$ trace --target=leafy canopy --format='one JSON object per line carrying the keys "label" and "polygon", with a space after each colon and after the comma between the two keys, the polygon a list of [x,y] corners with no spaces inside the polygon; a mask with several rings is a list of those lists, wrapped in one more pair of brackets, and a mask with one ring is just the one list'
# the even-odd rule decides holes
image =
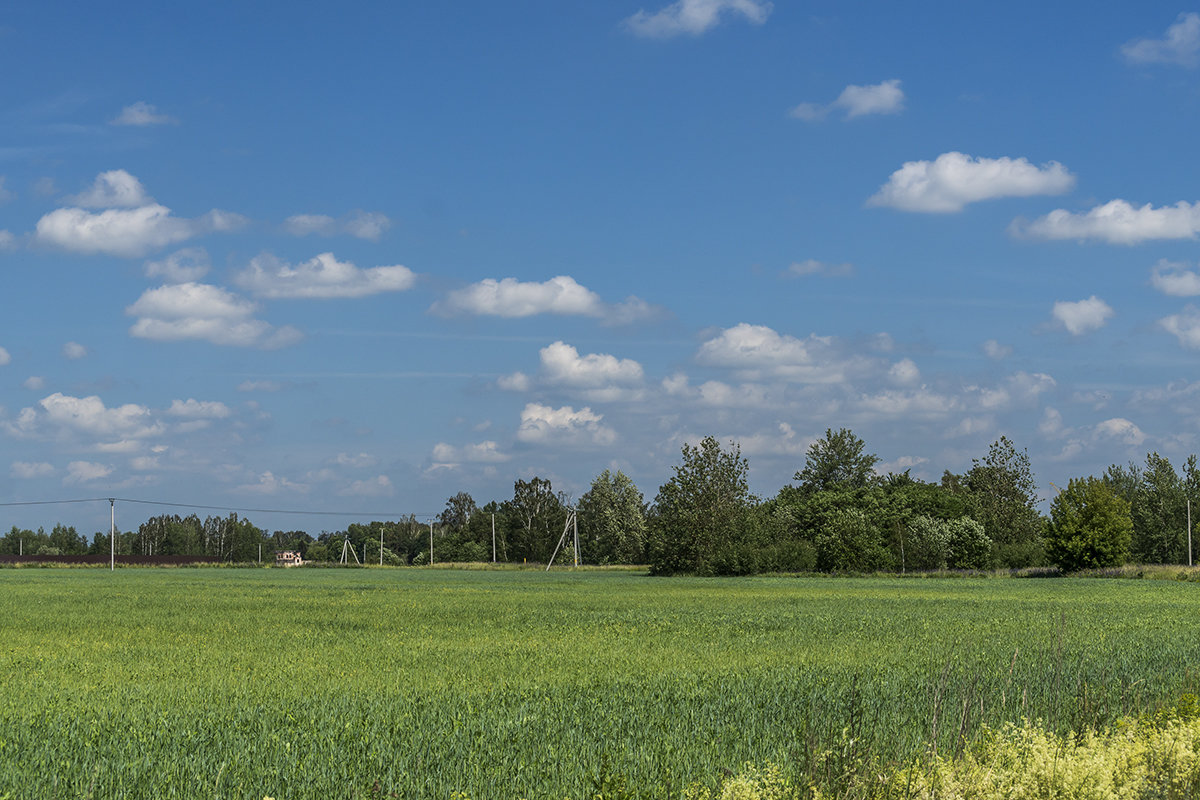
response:
{"label": "leafy canopy", "polygon": [[871,482],[874,476],[874,467],[879,461],[878,457],[864,452],[865,442],[845,427],[835,432],[827,428],[824,438],[813,443],[808,449],[804,468],[793,476],[808,491],[824,491],[836,488],[863,488]]}
{"label": "leafy canopy", "polygon": [[1129,503],[1115,493],[1106,481],[1092,477],[1082,479],[1072,479],[1065,490],[1059,493],[1052,502],[1050,523],[1047,527],[1045,545],[1048,557],[1063,570],[1068,572],[1091,568],[1119,566],[1128,561],[1132,539],[1133,525]]}

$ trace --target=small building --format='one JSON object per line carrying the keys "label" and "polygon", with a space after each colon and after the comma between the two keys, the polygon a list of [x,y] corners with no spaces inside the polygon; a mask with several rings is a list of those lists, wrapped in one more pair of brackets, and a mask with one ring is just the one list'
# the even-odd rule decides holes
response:
{"label": "small building", "polygon": [[276,555],[275,564],[278,567],[284,567],[299,566],[303,564],[303,560],[300,551],[277,551]]}

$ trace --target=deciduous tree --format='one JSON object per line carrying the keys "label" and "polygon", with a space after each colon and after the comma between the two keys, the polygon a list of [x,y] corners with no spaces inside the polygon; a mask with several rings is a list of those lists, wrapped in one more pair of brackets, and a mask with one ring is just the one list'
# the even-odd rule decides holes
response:
{"label": "deciduous tree", "polygon": [[1128,560],[1132,538],[1133,525],[1129,503],[1116,495],[1105,480],[1089,477],[1084,479],[1072,479],[1067,488],[1056,496],[1051,504],[1050,521],[1047,527],[1045,547],[1049,559],[1065,571],[1076,571],[1081,569],[1120,566]]}
{"label": "deciduous tree", "polygon": [[643,507],[643,496],[632,480],[621,471],[615,473],[605,470],[594,479],[588,492],[580,499],[578,517],[582,554],[586,562],[604,564],[614,563],[627,564],[644,562],[646,531],[647,527]]}
{"label": "deciduous tree", "polygon": [[812,492],[821,491],[837,488],[862,488],[872,481],[874,475],[873,468],[879,460],[876,455],[864,453],[865,443],[848,429],[842,428],[835,432],[827,428],[824,438],[813,443],[808,449],[804,468],[795,474],[794,479],[800,482],[802,488]]}
{"label": "deciduous tree", "polygon": [[703,575],[754,572],[754,508],[758,500],[750,493],[747,480],[748,462],[741,456],[740,447],[734,442],[726,452],[712,436],[704,438],[698,446],[682,445],[682,464],[673,467],[675,475],[660,488],[655,500],[648,555],[654,574],[693,573]]}
{"label": "deciduous tree", "polygon": [[985,534],[992,540],[995,564],[1004,567],[1021,567],[1035,565],[1044,561],[1044,552],[1041,539],[1042,519],[1035,506],[1037,501],[1036,488],[1027,451],[1018,451],[1005,435],[990,446],[988,456],[982,461],[976,459],[964,479],[970,504],[970,515],[983,525]]}

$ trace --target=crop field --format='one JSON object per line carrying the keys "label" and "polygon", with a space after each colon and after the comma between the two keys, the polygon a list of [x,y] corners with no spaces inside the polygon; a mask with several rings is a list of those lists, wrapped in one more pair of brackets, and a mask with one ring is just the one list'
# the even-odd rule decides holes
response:
{"label": "crop field", "polygon": [[1052,730],[1081,732],[1175,702],[1198,683],[1200,592],[1195,584],[1168,581],[864,578],[653,579],[631,572],[460,571],[436,569],[22,569],[0,571],[0,798],[440,798],[676,798],[748,763],[771,763],[836,795],[875,766],[904,764],[933,752],[950,757],[972,746],[986,726],[1029,718]]}

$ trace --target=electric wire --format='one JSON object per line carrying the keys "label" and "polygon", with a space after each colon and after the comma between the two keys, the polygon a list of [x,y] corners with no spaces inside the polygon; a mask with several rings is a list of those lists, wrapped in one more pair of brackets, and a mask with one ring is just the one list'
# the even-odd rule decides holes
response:
{"label": "electric wire", "polygon": [[309,516],[359,517],[389,518],[418,517],[436,517],[440,512],[387,512],[341,511],[253,508],[228,505],[214,505],[182,503],[119,497],[102,497],[56,500],[0,502],[0,507],[30,506],[100,502],[117,502],[156,506],[241,513],[282,514]]}

